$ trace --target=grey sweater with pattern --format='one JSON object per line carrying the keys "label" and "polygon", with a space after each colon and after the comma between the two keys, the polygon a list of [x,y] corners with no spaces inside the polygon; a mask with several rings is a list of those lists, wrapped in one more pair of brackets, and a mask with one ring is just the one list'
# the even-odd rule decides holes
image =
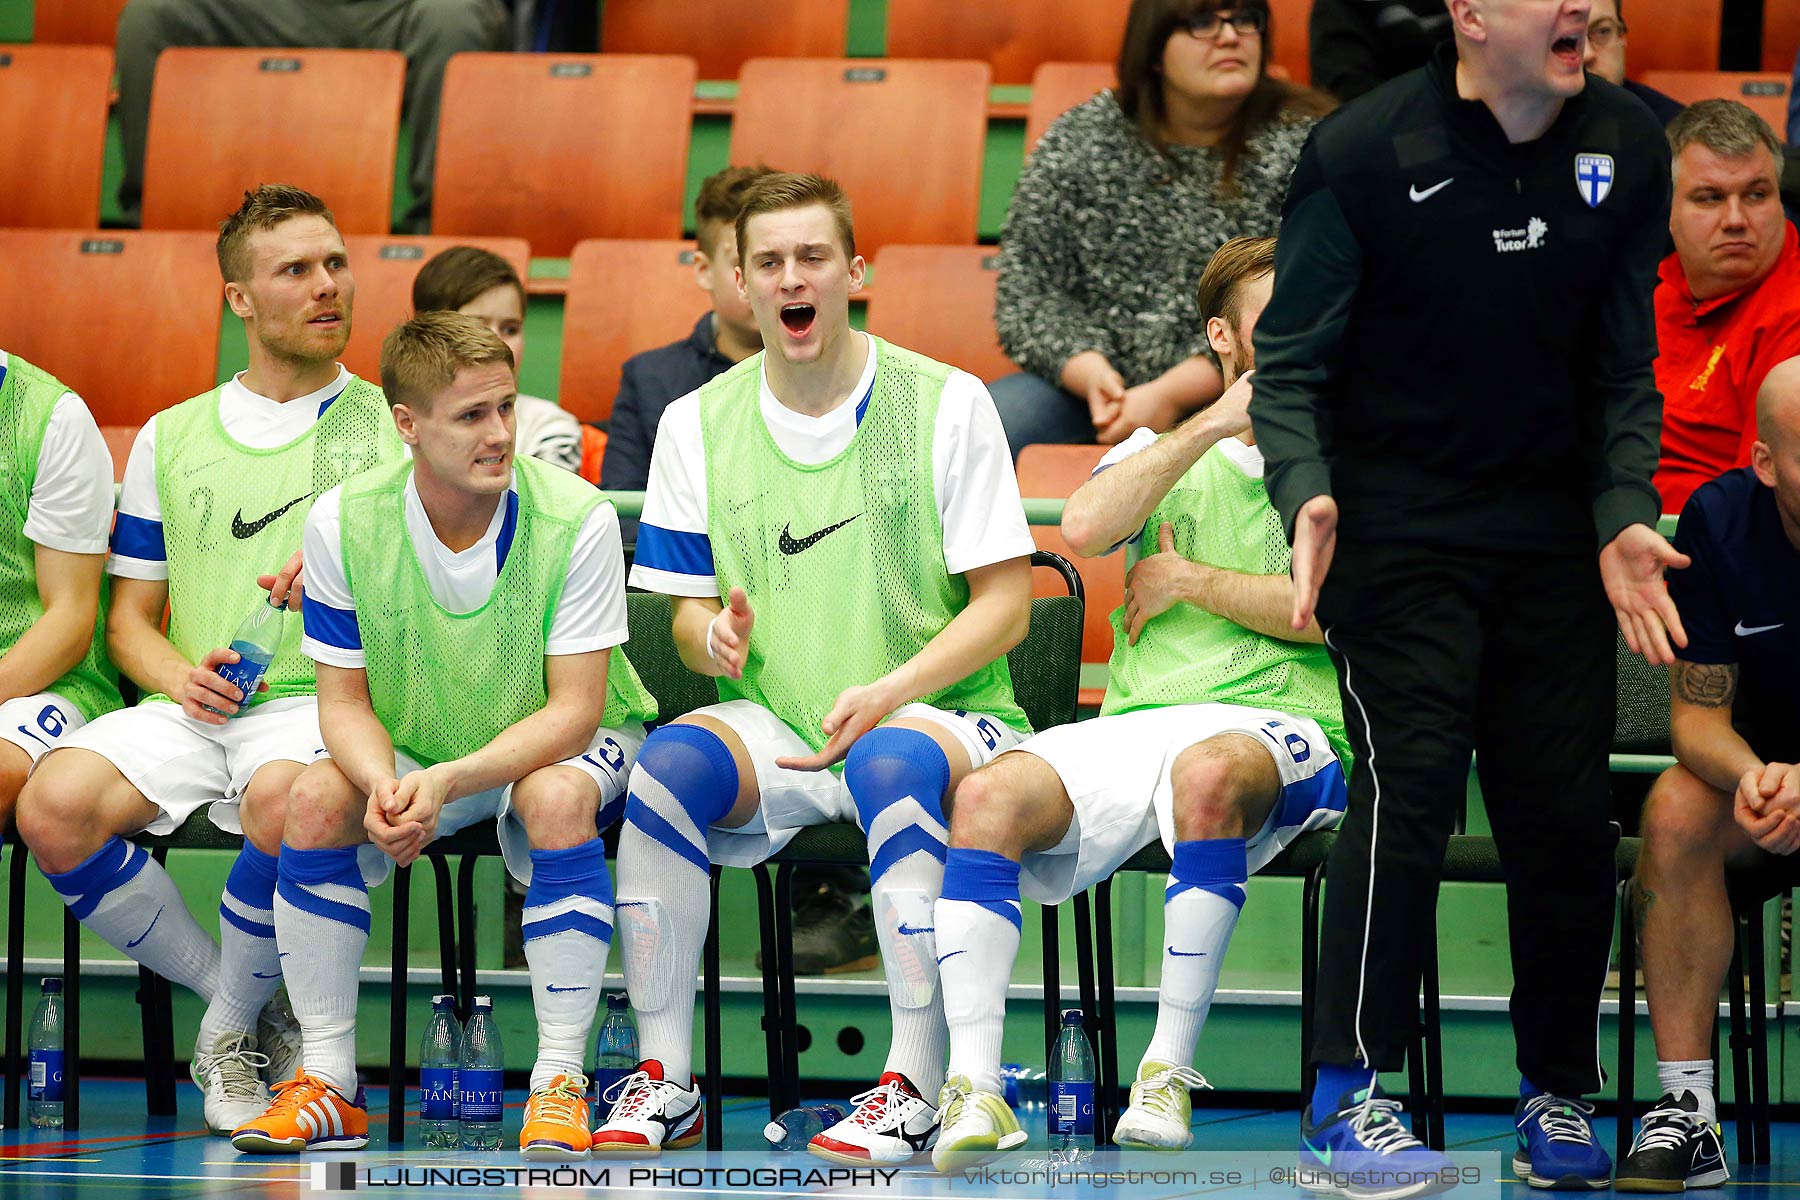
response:
{"label": "grey sweater with pattern", "polygon": [[1047,130],[1022,172],[1004,227],[995,318],[1002,347],[1020,367],[1058,383],[1063,362],[1082,350],[1102,351],[1131,387],[1145,383],[1205,349],[1194,293],[1213,251],[1232,237],[1276,235],[1287,182],[1314,119],[1290,114],[1278,118],[1253,134],[1239,166],[1235,193],[1220,194],[1221,156],[1209,148],[1175,146],[1168,160],[1146,144],[1109,90],[1066,112]]}

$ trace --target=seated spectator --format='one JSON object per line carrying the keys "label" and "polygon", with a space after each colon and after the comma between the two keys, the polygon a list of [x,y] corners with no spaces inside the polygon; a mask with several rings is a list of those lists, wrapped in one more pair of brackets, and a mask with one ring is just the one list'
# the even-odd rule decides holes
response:
{"label": "seated spectator", "polygon": [[1139,426],[1162,432],[1221,394],[1221,374],[1204,341],[1193,297],[1213,251],[1234,236],[1274,235],[1287,182],[1308,130],[1330,101],[1268,76],[1270,15],[1266,0],[1195,5],[1181,0],[1133,0],[1118,61],[1118,85],[1058,117],[1035,149],[1017,185],[1003,235],[995,317],[1002,347],[1024,370],[1000,380],[991,389],[1014,455],[1031,442],[1115,444]]}
{"label": "seated spectator", "polygon": [[1751,406],[1770,367],[1800,352],[1800,248],[1777,193],[1784,152],[1763,119],[1735,100],[1705,100],[1688,109],[1668,128],[1673,157],[1674,193],[1670,226],[1676,249],[1662,264],[1654,299],[1660,352],[1655,371],[1664,402],[1661,464],[1654,479],[1666,512],[1679,512],[1694,489],[1728,469],[1748,464],[1755,435]]}
{"label": "seated spectator", "polygon": [[[492,252],[472,246],[457,246],[439,253],[421,268],[412,285],[415,312],[449,310],[476,318],[498,335],[513,353],[515,376],[523,358],[526,289],[509,262]],[[553,401],[521,394],[515,398],[515,452],[579,473],[582,456],[582,432],[578,419]]]}
{"label": "seated spectator", "polygon": [[[710,176],[702,183],[695,210],[696,248],[694,260],[696,283],[711,296],[712,310],[700,318],[690,336],[666,346],[636,354],[623,364],[621,382],[608,423],[609,437],[601,472],[602,489],[640,491],[647,488],[652,447],[664,408],[763,347],[761,337],[748,303],[738,292],[735,222],[744,194],[755,180],[775,172],[764,166],[732,166]],[[637,521],[629,520],[623,525],[626,544],[635,542]]]}
{"label": "seated spectator", "polygon": [[399,50],[408,60],[403,107],[412,130],[409,182],[415,200],[405,222],[409,232],[424,232],[428,225],[443,73],[451,55],[464,51],[496,51],[510,48],[509,14],[502,0],[433,0],[429,5],[408,0],[129,0],[120,16],[116,48],[124,168],[118,198],[129,222],[136,223],[140,208],[154,67],[162,50],[171,47],[271,47]]}
{"label": "seated spectator", "polygon": [[1591,0],[1584,65],[1586,70],[1623,88],[1639,98],[1666,127],[1683,111],[1684,105],[1660,91],[1627,78],[1627,27],[1623,17],[1623,0]]}
{"label": "seated spectator", "polygon": [[1800,694],[1793,685],[1800,672],[1800,357],[1772,368],[1759,392],[1751,464],[1699,487],[1683,508],[1675,541],[1693,564],[1668,579],[1689,639],[1672,669],[1672,748],[1679,763],[1657,778],[1643,812],[1644,845],[1633,886],[1662,1097],[1649,1113],[1617,1173],[1616,1190],[1664,1192],[1721,1185],[1728,1177],[1719,1136],[1711,1046],[1716,1007],[1733,949],[1726,872],[1800,850]]}
{"label": "seated spectator", "polygon": [[1425,65],[1436,46],[1451,39],[1452,23],[1443,0],[1314,0],[1309,19],[1311,84],[1345,103],[1400,74]]}

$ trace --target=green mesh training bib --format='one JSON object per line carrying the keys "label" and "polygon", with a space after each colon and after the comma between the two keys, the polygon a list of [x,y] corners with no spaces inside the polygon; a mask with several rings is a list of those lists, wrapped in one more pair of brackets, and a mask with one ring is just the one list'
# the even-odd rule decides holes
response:
{"label": "green mesh training bib", "polygon": [[[69,389],[52,376],[17,357],[9,355],[0,384],[0,653],[8,652],[44,613],[37,581],[34,543],[24,535],[43,440],[56,402]],[[121,707],[116,673],[105,655],[104,629],[107,589],[103,574],[100,601],[90,645],[80,663],[46,688],[70,701],[88,720]]]}
{"label": "green mesh training bib", "polygon": [[[514,463],[519,509],[515,537],[486,604],[466,614],[449,613],[432,595],[405,523],[404,495],[412,464],[405,461],[364,475],[344,486],[340,526],[346,577],[355,602],[372,707],[398,748],[424,766],[455,759],[480,750],[507,728],[546,706],[545,648],[567,578],[576,536],[587,515],[604,500],[603,494],[569,472],[524,456]],[[603,724],[613,729],[629,721],[654,719],[657,708],[620,647],[610,656]]]}
{"label": "green mesh training bib", "polygon": [[[1146,623],[1135,646],[1128,644],[1123,605],[1110,618],[1115,639],[1102,715],[1180,704],[1225,703],[1272,709],[1317,720],[1347,771],[1351,763],[1336,673],[1324,647],[1267,637],[1195,606],[1181,602]],[[1270,503],[1263,479],[1249,476],[1217,446],[1207,452],[1183,475],[1146,521],[1139,543],[1142,553],[1154,553],[1161,524],[1171,524],[1176,552],[1190,560],[1251,575],[1288,575],[1291,556],[1278,514]]]}
{"label": "green mesh training bib", "polygon": [[[817,750],[826,740],[819,725],[844,688],[871,683],[914,657],[968,604],[968,583],[946,571],[933,479],[932,450],[939,399],[951,368],[874,338],[877,367],[866,413],[846,449],[828,461],[812,465],[792,461],[773,442],[759,408],[762,355],[754,355],[701,388],[700,405],[708,490],[708,530],[721,597],[743,586],[755,615],[743,680],[717,679],[721,700],[746,698],[769,708]],[[1004,656],[921,700],[934,706],[990,714],[1023,733],[1030,724],[1015,701]]]}
{"label": "green mesh training bib", "polygon": [[[169,573],[169,641],[190,661],[198,662],[207,651],[227,645],[243,618],[267,595],[256,584],[257,575],[276,572],[301,546],[305,518],[315,497],[368,467],[402,458],[403,449],[381,389],[355,376],[304,435],[282,446],[261,450],[239,444],[226,433],[219,416],[218,388],[157,414],[155,439],[157,485]],[[278,651],[265,676],[268,690],[253,697],[250,703],[317,692],[313,664],[300,650],[303,623],[289,615]]]}

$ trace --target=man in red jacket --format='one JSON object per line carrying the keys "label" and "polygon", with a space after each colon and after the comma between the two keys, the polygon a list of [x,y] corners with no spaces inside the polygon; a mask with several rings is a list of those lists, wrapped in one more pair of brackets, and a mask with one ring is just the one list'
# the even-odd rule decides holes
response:
{"label": "man in red jacket", "polygon": [[1730,469],[1747,465],[1755,438],[1754,400],[1772,366],[1800,353],[1800,239],[1784,215],[1778,187],[1783,149],[1767,123],[1735,100],[1707,100],[1691,107],[1668,126],[1673,158],[1674,195],[1670,226],[1677,250],[1661,264],[1655,302],[1659,354],[1655,374],[1664,402],[1661,461],[1654,479],[1666,513],[1680,512],[1692,490]]}

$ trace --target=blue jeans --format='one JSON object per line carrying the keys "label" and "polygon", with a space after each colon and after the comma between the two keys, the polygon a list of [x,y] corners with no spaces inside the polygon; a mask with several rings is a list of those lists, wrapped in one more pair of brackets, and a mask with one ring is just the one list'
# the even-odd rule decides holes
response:
{"label": "blue jeans", "polygon": [[1038,443],[1093,444],[1097,438],[1086,401],[1033,373],[1019,372],[996,381],[989,389],[999,413],[1014,460],[1026,445]]}

